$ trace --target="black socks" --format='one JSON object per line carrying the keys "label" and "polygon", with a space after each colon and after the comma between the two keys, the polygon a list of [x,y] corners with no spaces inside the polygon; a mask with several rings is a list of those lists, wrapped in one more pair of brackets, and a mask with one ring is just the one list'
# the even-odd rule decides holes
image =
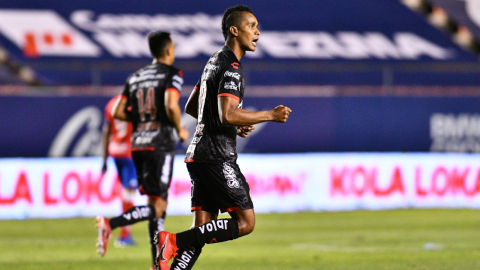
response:
{"label": "black socks", "polygon": [[235,239],[239,237],[239,229],[237,221],[233,219],[220,219],[211,221],[201,226],[176,234],[176,242],[177,246],[180,250],[186,247],[191,246],[198,247],[206,243],[208,244],[227,241]]}
{"label": "black socks", "polygon": [[191,247],[193,246],[186,247],[177,251],[177,254],[174,259],[170,267],[171,270],[190,270],[196,262],[202,251],[204,244],[201,245],[197,247]]}
{"label": "black socks", "polygon": [[140,221],[149,220],[155,218],[155,209],[151,204],[146,206],[138,206],[131,208],[125,212],[121,215],[114,218],[110,219],[110,226],[112,230],[118,227],[120,227],[134,224]]}
{"label": "black socks", "polygon": [[166,215],[165,211],[163,215],[161,218],[156,219],[152,219],[148,221],[148,231],[150,243],[150,247],[152,255],[152,261],[153,265],[155,263],[156,251],[156,246],[154,243],[154,238],[155,234],[161,231],[164,231],[164,223]]}

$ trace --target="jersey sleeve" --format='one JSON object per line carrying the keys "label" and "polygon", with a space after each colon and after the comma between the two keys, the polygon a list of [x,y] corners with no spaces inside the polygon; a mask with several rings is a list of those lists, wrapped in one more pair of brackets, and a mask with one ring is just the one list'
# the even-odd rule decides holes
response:
{"label": "jersey sleeve", "polygon": [[242,76],[243,76],[242,68],[238,62],[232,62],[224,67],[220,72],[219,77],[220,75],[220,80],[218,92],[218,97],[227,96],[235,99],[240,100],[240,94],[241,84],[243,80]]}
{"label": "jersey sleeve", "polygon": [[199,79],[194,88],[194,90],[199,91],[200,90],[201,80],[202,79]]}
{"label": "jersey sleeve", "polygon": [[181,70],[177,70],[179,71],[174,72],[172,77],[171,78],[171,79],[166,82],[166,91],[176,91],[180,94],[181,92],[184,80],[183,79],[183,73]]}

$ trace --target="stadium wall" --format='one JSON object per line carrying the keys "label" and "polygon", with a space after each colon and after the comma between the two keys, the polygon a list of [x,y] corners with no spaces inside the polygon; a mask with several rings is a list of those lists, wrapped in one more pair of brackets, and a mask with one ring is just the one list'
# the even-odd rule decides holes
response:
{"label": "stadium wall", "polygon": [[[293,111],[287,124],[264,123],[257,125],[257,130],[246,139],[238,139],[238,151],[246,153],[344,152],[359,151],[389,152],[394,151],[423,152],[480,152],[480,116],[478,112],[480,101],[479,87],[403,87],[385,88],[372,86],[360,87],[317,86],[267,87],[248,87],[243,107],[250,110],[266,110],[282,104],[290,107]],[[112,95],[120,93],[121,87],[104,88],[103,95],[89,93],[93,88],[61,88],[54,92],[38,89],[34,92],[25,91],[22,95],[22,88],[18,89],[14,95],[0,95],[0,107],[2,111],[0,115],[0,157],[52,157],[75,156],[99,156],[101,152],[101,130],[104,107]],[[196,120],[185,114],[181,120],[193,136]],[[178,153],[184,153],[188,146],[190,139],[177,147]],[[185,103],[191,88],[186,86],[181,101],[181,106]]]}
{"label": "stadium wall", "polygon": [[[239,163],[249,184],[257,213],[307,211],[338,211],[364,209],[375,210],[401,208],[480,208],[480,156],[475,154],[447,154],[357,153],[329,154],[311,153],[309,154],[242,154],[239,158]],[[120,189],[113,162],[109,160],[109,169],[105,175],[101,175],[101,159],[96,157],[84,158],[0,159],[0,219],[89,217],[101,214],[109,216],[116,215],[121,212]],[[177,155],[174,164],[174,175],[170,191],[168,211],[169,215],[186,215],[190,213],[190,179],[181,155]],[[135,204],[145,204],[145,197],[137,196]]]}

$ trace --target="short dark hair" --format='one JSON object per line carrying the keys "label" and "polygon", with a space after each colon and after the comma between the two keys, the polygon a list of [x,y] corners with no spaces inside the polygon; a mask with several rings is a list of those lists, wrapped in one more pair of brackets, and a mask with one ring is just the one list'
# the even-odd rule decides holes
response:
{"label": "short dark hair", "polygon": [[149,34],[148,37],[149,48],[152,55],[155,58],[163,57],[165,54],[166,50],[172,41],[171,37],[169,32],[160,31],[156,31]]}
{"label": "short dark hair", "polygon": [[241,13],[246,12],[254,14],[251,8],[245,5],[236,5],[238,6],[234,6],[227,8],[223,15],[222,22],[222,32],[225,40],[226,40],[230,31],[230,26],[239,26],[241,17]]}

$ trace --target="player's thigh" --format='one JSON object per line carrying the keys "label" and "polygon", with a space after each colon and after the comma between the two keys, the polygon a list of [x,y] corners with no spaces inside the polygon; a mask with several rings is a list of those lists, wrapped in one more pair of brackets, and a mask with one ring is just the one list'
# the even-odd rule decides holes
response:
{"label": "player's thigh", "polygon": [[155,161],[151,163],[151,166],[154,166],[156,170],[156,177],[160,180],[160,184],[164,185],[168,187],[169,187],[172,179],[173,171],[174,158],[175,154],[174,152],[167,152],[159,151],[154,153],[154,155]]}
{"label": "player's thigh", "polygon": [[205,167],[199,164],[187,163],[187,168],[190,176],[191,182],[191,211],[199,211],[198,213],[206,212],[211,213],[217,214],[220,209],[216,206],[215,199],[215,194],[211,192],[211,190],[205,179],[202,175],[204,175],[204,171]]}
{"label": "player's thigh", "polygon": [[145,180],[145,170],[144,166],[145,160],[145,155],[144,151],[132,151],[132,158],[136,173],[138,186],[141,186]]}
{"label": "player's thigh", "polygon": [[158,167],[157,157],[153,151],[135,151],[131,153],[136,167],[140,193],[160,198],[162,194],[161,189],[159,186],[159,177],[157,174],[157,165]]}
{"label": "player's thigh", "polygon": [[214,207],[208,208],[202,208],[202,210],[213,212],[217,209],[223,212],[227,212],[239,209],[245,210],[253,208],[253,203],[250,196],[250,189],[246,181],[237,164],[226,163],[206,164],[188,163],[187,167],[191,176],[193,189],[192,193],[192,197],[200,198],[204,198],[203,203],[208,203]]}
{"label": "player's thigh", "polygon": [[210,177],[219,180],[213,182],[214,184],[216,197],[218,202],[221,206],[220,208],[221,212],[229,212],[238,209],[244,210],[253,209],[253,203],[250,194],[250,188],[237,163],[230,163],[224,162],[223,164],[219,164],[210,170]]}

